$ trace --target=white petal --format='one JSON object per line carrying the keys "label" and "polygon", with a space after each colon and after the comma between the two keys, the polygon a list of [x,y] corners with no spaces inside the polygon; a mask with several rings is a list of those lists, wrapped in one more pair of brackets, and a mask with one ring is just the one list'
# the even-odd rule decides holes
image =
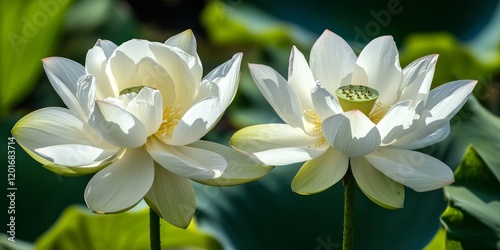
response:
{"label": "white petal", "polygon": [[378,205],[388,209],[395,209],[403,207],[405,193],[404,186],[394,181],[375,168],[363,157],[357,157],[355,158],[351,158],[351,168],[355,179],[362,192],[371,200]]}
{"label": "white petal", "polygon": [[290,56],[288,74],[288,81],[293,90],[296,94],[298,98],[303,109],[312,109],[313,107],[311,98],[310,94],[311,90],[315,87],[315,80],[310,69],[308,64],[303,54],[294,46],[293,47]]}
{"label": "white petal", "polygon": [[171,145],[184,145],[192,143],[203,137],[207,132],[213,128],[222,114],[217,98],[211,97],[202,100],[191,107],[183,116],[176,126],[171,136],[171,139],[167,142]]}
{"label": "white petal", "polygon": [[175,91],[171,90],[175,95],[176,99],[176,103],[182,106],[191,105],[196,92],[198,85],[201,80],[201,73],[199,72],[195,74],[199,74],[199,78],[192,73],[190,66],[186,61],[190,61],[194,64],[196,58],[177,48],[164,45],[164,44],[154,43],[149,46],[151,50],[154,54],[156,63],[157,63],[163,67],[171,78],[175,86]]}
{"label": "white petal", "polygon": [[[128,88],[142,86],[148,86],[160,90],[164,101],[164,106],[170,104],[175,100],[176,92],[175,80],[170,73],[179,69],[174,67],[176,65],[163,65],[160,61],[156,56],[151,50],[159,46],[163,49],[173,53],[169,47],[159,43],[153,43],[142,40],[131,40],[119,46],[110,58],[106,68],[106,73],[109,77],[111,83],[115,85],[119,93]],[[184,99],[191,99],[185,96]],[[183,83],[189,85],[187,81]],[[170,67],[168,69],[164,67]]]}
{"label": "white petal", "polygon": [[375,124],[368,119],[360,110],[353,110],[345,113],[337,114],[326,119],[322,124],[322,130],[325,137],[333,147],[348,157],[354,157],[368,154],[372,152],[380,146],[381,140],[380,134]]}
{"label": "white petal", "polygon": [[96,46],[101,48],[104,53],[106,58],[109,58],[117,47],[118,47],[116,44],[111,41],[103,39],[98,39],[98,40],[95,45]]}
{"label": "white petal", "polygon": [[214,82],[218,86],[220,93],[219,99],[220,101],[220,106],[223,111],[227,108],[234,98],[238,86],[240,67],[243,53],[236,53],[232,58],[232,59],[219,66],[213,70],[203,79],[202,83],[206,81],[210,82]]}
{"label": "white petal", "polygon": [[207,150],[186,146],[169,146],[154,138],[151,138],[147,144],[148,151],[155,160],[158,163],[166,169],[176,174],[187,178],[203,180],[216,178],[222,175],[227,166],[227,163],[223,157],[216,153]]}
{"label": "white petal", "polygon": [[261,178],[270,172],[274,167],[272,166],[262,165],[252,160],[252,159],[232,148],[208,141],[203,141],[201,140],[189,145],[191,147],[207,150],[215,153],[223,157],[228,164],[224,172],[220,177],[214,179],[198,180],[194,180],[207,185],[224,186],[236,185],[246,183]]}
{"label": "white petal", "polygon": [[382,139],[382,145],[388,145],[394,142],[409,132],[413,127],[420,117],[413,105],[411,100],[407,100],[398,103],[394,105],[380,121],[377,125],[379,131]]}
{"label": "white petal", "polygon": [[196,200],[194,188],[188,179],[178,176],[172,173],[160,166],[155,164],[155,176],[153,184],[151,188],[145,197],[149,205],[159,212],[160,216],[172,225],[182,228],[186,228],[189,224],[193,216],[196,209]]}
{"label": "white petal", "polygon": [[85,70],[83,66],[76,62],[65,58],[57,57],[50,57],[42,60],[44,69],[51,84],[54,89],[61,98],[67,107],[72,110],[78,114],[82,117],[85,117],[84,113],[79,103],[76,98],[77,86],[77,82],[80,77],[85,74]]}
{"label": "white petal", "polygon": [[106,64],[105,73],[108,77],[110,83],[113,87],[115,95],[119,94],[123,90],[129,87],[140,85],[134,83],[135,76],[136,70],[136,63],[121,50],[115,50],[112,55],[108,60],[108,63]]}
{"label": "white petal", "polygon": [[292,182],[292,190],[300,194],[312,194],[320,192],[330,187],[339,181],[346,174],[348,167],[348,157],[337,151],[331,148],[329,148],[324,154],[314,159],[309,160],[303,165],[295,176]]}
{"label": "white petal", "polygon": [[117,152],[112,150],[105,150],[100,148],[87,145],[77,144],[61,144],[40,148],[36,148],[34,151],[43,157],[55,164],[63,166],[73,167],[91,165],[97,164],[98,165],[102,162],[113,156]]}
{"label": "white petal", "polygon": [[93,110],[95,101],[96,89],[96,85],[95,78],[91,75],[82,75],[77,82],[77,88],[76,97],[82,109],[87,117],[88,117]]}
{"label": "white petal", "polygon": [[43,157],[36,152],[37,149],[58,145],[73,144],[85,145],[98,147],[103,149],[116,151],[117,149],[99,139],[99,138],[74,112],[67,109],[59,108],[45,108],[33,112],[27,115],[18,121],[12,129],[12,133],[15,137],[18,143],[36,160],[43,164],[53,164],[51,160]]}
{"label": "white petal", "polygon": [[144,87],[138,94],[128,105],[127,110],[140,120],[144,125],[146,129],[147,136],[154,134],[158,129],[163,119],[163,100],[160,91],[148,87]]}
{"label": "white petal", "polygon": [[434,89],[429,93],[429,97],[425,105],[425,109],[430,109],[432,116],[425,120],[431,122],[438,120],[450,120],[460,109],[464,105],[471,93],[478,81],[464,80],[447,83]]}
{"label": "white petal", "polygon": [[427,98],[431,85],[438,57],[438,55],[430,55],[418,59],[414,61],[407,66],[403,70],[403,77],[402,94],[399,100],[412,100],[416,102],[422,100],[426,103]]}
{"label": "white petal", "polygon": [[67,109],[55,107],[50,107],[37,110],[25,116],[16,123],[12,131],[19,143],[31,150],[37,148],[55,145],[78,143],[92,145],[85,134],[84,123],[73,111]]}
{"label": "white petal", "polygon": [[120,160],[103,169],[93,176],[89,182],[85,190],[85,202],[91,210],[97,213],[112,213],[121,212],[130,208],[139,202],[146,194],[152,186],[154,178],[154,164],[153,160],[142,147],[134,149],[128,149]]}
{"label": "white petal", "polygon": [[416,141],[413,141],[409,143],[401,145],[398,145],[397,147],[411,150],[423,148],[437,143],[440,142],[445,139],[449,135],[450,131],[450,123],[448,122],[442,127],[429,135],[428,136]]}
{"label": "white petal", "polygon": [[162,43],[150,42],[146,40],[137,39],[133,39],[123,43],[114,50],[112,55],[111,56],[111,57],[115,56],[117,52],[120,52],[124,54],[129,58],[135,63],[137,63],[143,59],[143,58],[147,57],[155,59],[155,58],[150,48],[151,44],[160,44]]}
{"label": "white petal", "polygon": [[311,95],[314,108],[321,121],[323,121],[327,118],[335,114],[342,113],[343,111],[337,99],[332,96],[322,85],[319,84],[312,90]]}
{"label": "white petal", "polygon": [[[93,48],[88,51],[86,56],[85,67],[86,73],[93,75],[96,80],[97,84],[96,89],[96,95],[99,100],[103,100],[107,97],[114,97],[119,95],[119,91],[116,85],[111,85],[108,77],[105,70],[108,58],[104,49],[96,44]],[[111,49],[110,47],[106,49]]]}
{"label": "white petal", "polygon": [[113,104],[102,101],[96,101],[96,106],[93,113],[89,116],[89,123],[102,138],[108,142],[119,147],[135,148],[145,144],[147,138],[146,129],[139,119],[125,110]]}
{"label": "white petal", "polygon": [[324,87],[331,93],[334,93],[340,86],[344,86],[350,83],[353,70],[357,58],[353,51],[347,42],[339,36],[329,30],[325,30],[319,38],[314,44],[311,50],[310,61],[310,66],[316,81],[319,80]]}
{"label": "white petal", "polygon": [[193,30],[188,29],[178,34],[173,36],[166,40],[164,44],[170,46],[179,48],[194,57],[198,56],[197,51],[197,46],[195,37],[192,31]]}
{"label": "white petal", "polygon": [[393,104],[398,100],[400,90],[401,92],[402,70],[399,61],[399,55],[393,39],[391,36],[382,36],[373,40],[363,49],[358,58],[353,72],[351,84],[356,85],[364,85],[376,89],[379,93],[379,97],[377,101],[387,105]]}
{"label": "white petal", "polygon": [[167,40],[165,44],[170,46],[179,48],[183,51],[190,55],[192,57],[182,57],[190,67],[195,80],[201,79],[202,75],[202,66],[201,61],[197,53],[197,46],[195,37],[192,31],[189,29],[172,37]]}
{"label": "white petal", "polygon": [[268,165],[285,165],[305,161],[319,156],[329,147],[321,136],[313,137],[306,134],[301,130],[290,126],[286,124],[266,124],[264,125],[257,125],[244,128],[236,132],[232,137],[230,141],[231,145],[241,151],[247,153],[261,162]]}
{"label": "white petal", "polygon": [[461,81],[455,81],[440,86],[432,90],[429,95],[424,111],[421,115],[419,122],[414,126],[416,128],[393,144],[399,146],[421,140],[439,129],[446,125],[450,120],[462,107],[468,99],[477,81],[463,80]]}
{"label": "white petal", "polygon": [[380,171],[392,179],[419,192],[434,190],[450,184],[454,182],[453,172],[448,166],[439,160],[423,153],[390,147],[382,147],[364,158]]}
{"label": "white petal", "polygon": [[293,127],[303,128],[302,111],[297,95],[286,80],[278,73],[273,69],[265,65],[249,64],[249,68],[252,76],[262,94],[273,108],[280,118],[288,124]]}
{"label": "white petal", "polygon": [[175,89],[175,85],[172,79],[165,69],[151,58],[143,58],[136,66],[135,70],[135,74],[131,80],[128,84],[122,84],[122,88],[126,88],[140,86],[147,86],[158,90],[161,92],[163,100],[163,107],[173,104],[176,97]]}

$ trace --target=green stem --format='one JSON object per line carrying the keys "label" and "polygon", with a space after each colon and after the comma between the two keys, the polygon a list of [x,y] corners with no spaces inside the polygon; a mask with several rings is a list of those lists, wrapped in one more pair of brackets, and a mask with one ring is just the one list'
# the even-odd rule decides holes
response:
{"label": "green stem", "polygon": [[151,250],[161,250],[160,228],[160,218],[156,212],[151,208],[150,209],[149,215],[150,223],[150,244]]}
{"label": "green stem", "polygon": [[356,183],[354,178],[350,166],[343,180],[345,188],[344,197],[344,215],[343,236],[343,250],[350,250],[354,249],[354,196]]}

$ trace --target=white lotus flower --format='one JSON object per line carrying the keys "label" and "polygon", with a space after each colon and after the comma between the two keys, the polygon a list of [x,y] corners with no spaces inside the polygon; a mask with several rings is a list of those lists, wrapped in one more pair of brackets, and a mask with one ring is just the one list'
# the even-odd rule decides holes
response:
{"label": "white lotus flower", "polygon": [[79,175],[97,172],[89,182],[84,194],[86,203],[92,211],[99,213],[112,213],[124,211],[132,207],[144,198],[165,220],[179,227],[187,227],[195,211],[195,193],[189,179],[212,185],[233,185],[249,181],[265,175],[271,167],[260,165],[231,148],[214,143],[200,140],[214,126],[233,99],[237,88],[242,54],[238,53],[230,60],[215,69],[202,79],[202,66],[196,50],[196,42],[192,32],[188,30],[167,40],[164,44],[142,40],[130,40],[118,46],[109,41],[99,40],[93,48],[88,51],[85,67],[69,59],[55,57],[44,59],[43,64],[51,84],[69,109],[52,107],[35,111],[22,118],[14,127],[12,132],[19,144],[33,157],[51,171],[65,175]]}
{"label": "white lotus flower", "polygon": [[441,161],[425,154],[413,150],[439,142],[447,136],[450,130],[449,121],[464,104],[477,82],[468,80],[451,82],[429,91],[438,55],[431,55],[416,60],[404,69],[400,68],[398,51],[391,36],[385,36],[374,39],[363,49],[358,58],[346,42],[334,33],[326,30],[312,47],[309,65],[300,51],[293,46],[290,58],[288,81],[268,66],[254,64],[249,66],[253,79],[267,100],[286,124],[270,124],[247,127],[235,133],[230,141],[234,147],[250,154],[265,164],[282,165],[306,161],[292,181],[292,190],[298,193],[311,194],[325,190],[343,178],[350,166],[359,187],[372,201],[386,208],[402,208],[404,199],[404,185],[420,192],[440,188],[454,181],[451,169]]}

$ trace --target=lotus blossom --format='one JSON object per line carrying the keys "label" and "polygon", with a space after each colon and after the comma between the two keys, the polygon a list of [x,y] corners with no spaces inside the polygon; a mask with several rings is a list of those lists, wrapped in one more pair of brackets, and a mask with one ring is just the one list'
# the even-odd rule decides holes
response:
{"label": "lotus blossom", "polygon": [[232,185],[247,182],[265,175],[272,168],[258,164],[231,148],[211,142],[200,140],[217,122],[233,99],[238,85],[242,53],[235,54],[230,60],[215,69],[202,79],[202,65],[196,50],[196,41],[191,31],[187,30],[161,43],[133,39],[118,46],[108,40],[99,40],[87,53],[85,67],[69,59],[54,57],[43,59],[43,66],[52,85],[68,108],[50,107],[32,112],[17,122],[12,131],[16,139],[26,152],[48,169],[59,174],[71,176],[94,173],[84,192],[85,201],[90,209],[97,213],[114,213],[128,210],[143,199],[165,220],[178,227],[187,227],[194,213],[196,205],[195,192],[189,179],[212,185]]}
{"label": "lotus blossom", "polygon": [[414,150],[434,144],[446,138],[450,130],[449,121],[465,103],[477,81],[467,80],[450,82],[430,90],[432,80],[438,55],[429,55],[416,60],[401,70],[398,51],[391,35],[379,37],[369,43],[357,57],[348,44],[336,34],[326,30],[313,45],[308,64],[303,54],[294,46],[291,51],[287,81],[273,69],[265,65],[249,64],[251,75],[264,96],[285,124],[266,124],[247,127],[236,132],[231,139],[231,145],[266,164],[275,165],[285,165],[305,161],[291,183],[293,192],[311,194],[323,191],[342,179],[350,168],[359,187],[372,201],[386,208],[402,208],[404,200],[404,185],[419,192],[437,189],[454,182],[453,173],[449,167],[438,159]]}

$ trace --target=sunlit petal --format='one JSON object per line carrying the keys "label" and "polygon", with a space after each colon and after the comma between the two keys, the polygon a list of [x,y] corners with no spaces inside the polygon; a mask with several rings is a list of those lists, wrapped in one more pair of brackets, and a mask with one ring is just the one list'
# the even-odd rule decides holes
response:
{"label": "sunlit petal", "polygon": [[382,139],[382,145],[388,145],[394,142],[409,132],[413,127],[420,117],[413,105],[412,100],[407,100],[398,103],[391,108],[387,113],[380,121],[377,125],[379,131]]}
{"label": "sunlit petal", "polygon": [[144,148],[138,148],[127,150],[121,159],[98,172],[92,177],[85,190],[85,201],[91,210],[97,213],[112,213],[121,212],[130,208],[139,202],[146,194],[152,186],[155,173],[153,159],[147,153]]}
{"label": "sunlit petal", "polygon": [[99,135],[108,142],[119,147],[134,148],[141,146],[146,142],[147,136],[146,128],[139,119],[127,111],[113,104],[102,101],[97,101],[94,111],[89,118],[89,125],[92,126]]}
{"label": "sunlit petal", "polygon": [[379,97],[377,101],[387,105],[393,104],[398,100],[401,87],[402,76],[403,76],[399,61],[399,54],[393,38],[390,36],[383,36],[374,39],[363,49],[358,58],[352,76],[351,84],[356,85],[364,85],[376,89],[379,93]]}
{"label": "sunlit petal", "polygon": [[332,96],[323,86],[318,84],[315,88],[312,89],[311,95],[314,108],[317,114],[322,121],[331,116],[335,114],[342,113],[343,111],[337,99]]}
{"label": "sunlit petal", "polygon": [[403,70],[402,92],[400,100],[413,100],[415,103],[421,100],[426,102],[429,92],[434,74],[435,68],[436,62],[437,64],[438,55],[430,55],[418,59],[414,61],[407,66]]}
{"label": "sunlit petal", "polygon": [[170,172],[159,165],[155,164],[155,173],[153,185],[147,194],[145,198],[150,206],[160,213],[158,214],[168,222],[173,225],[182,228],[186,228],[189,224],[193,216],[196,209],[196,198],[194,189],[189,179],[179,176]]}
{"label": "sunlit petal", "polygon": [[232,148],[208,141],[201,141],[201,140],[189,145],[190,147],[202,149],[214,152],[224,158],[227,163],[227,167],[224,171],[222,175],[214,179],[196,180],[195,181],[205,184],[219,186],[228,186],[241,184],[261,178],[270,172],[274,167],[257,163],[247,156]]}
{"label": "sunlit petal", "polygon": [[337,114],[326,119],[322,125],[323,134],[330,144],[337,150],[350,157],[354,157],[368,154],[372,152],[380,146],[381,140],[380,134],[375,124],[368,119],[363,113],[357,110],[353,110],[345,113]]}
{"label": "sunlit petal", "polygon": [[186,57],[181,56],[182,59],[186,61],[190,68],[193,76],[195,80],[200,80],[202,76],[202,64],[200,59],[197,53],[197,46],[195,37],[192,31],[189,29],[176,35],[168,39],[165,44],[169,46],[178,48],[190,55],[192,57]]}
{"label": "sunlit petal", "polygon": [[468,99],[477,81],[464,80],[460,81],[455,81],[440,86],[432,90],[429,94],[428,99],[425,105],[425,109],[418,123],[416,124],[414,129],[394,143],[394,145],[400,146],[420,140],[434,133],[439,129],[446,125],[450,120],[462,107]]}
{"label": "sunlit petal", "polygon": [[149,153],[155,161],[166,169],[178,175],[188,178],[203,180],[216,178],[222,175],[227,166],[226,160],[220,155],[209,150],[186,146],[170,146],[165,144],[159,140],[152,138],[147,142],[147,149]]}
{"label": "sunlit petal", "polygon": [[378,205],[388,209],[397,209],[403,207],[405,193],[404,186],[397,182],[391,179],[375,168],[363,157],[355,157],[350,160],[351,164],[351,168],[356,182],[365,195],[371,200]]}
{"label": "sunlit petal", "polygon": [[313,137],[306,134],[301,130],[292,127],[286,124],[266,124],[264,125],[257,125],[244,128],[236,132],[231,138],[230,143],[232,146],[254,157],[261,162],[268,165],[285,165],[305,161],[316,157],[322,154],[328,147],[323,137]]}
{"label": "sunlit petal", "polygon": [[382,147],[364,158],[380,171],[392,179],[419,192],[434,190],[450,184],[454,182],[453,172],[448,166],[439,160],[423,153],[390,147]]}
{"label": "sunlit petal", "polygon": [[334,33],[328,30],[325,30],[312,47],[310,58],[310,66],[316,81],[319,80],[324,87],[331,93],[334,93],[338,87],[348,85],[351,81],[352,72],[357,58],[350,46],[346,41]]}
{"label": "sunlit petal", "polygon": [[249,67],[251,74],[259,89],[281,119],[291,126],[294,127],[303,128],[302,111],[298,97],[287,81],[278,73],[273,69],[265,65],[249,64]]}
{"label": "sunlit petal", "polygon": [[141,121],[144,125],[146,129],[147,136],[154,134],[158,129],[162,121],[163,117],[163,100],[160,91],[148,87],[144,87],[137,95],[127,106],[127,110]]}
{"label": "sunlit petal", "polygon": [[311,98],[310,94],[311,90],[315,87],[315,80],[310,69],[308,64],[303,54],[293,45],[292,51],[290,55],[289,67],[288,72],[288,81],[293,90],[296,94],[298,98],[303,109],[312,109],[313,107]]}
{"label": "sunlit petal", "polygon": [[206,81],[215,83],[218,87],[220,93],[219,100],[221,109],[224,110],[227,108],[234,98],[237,90],[239,78],[240,66],[243,54],[239,53],[234,55],[232,59],[219,66],[213,70],[203,79],[202,84]]}
{"label": "sunlit petal", "polygon": [[42,60],[44,69],[51,84],[54,89],[63,101],[68,108],[83,117],[85,117],[84,112],[80,106],[79,102],[76,98],[77,86],[78,79],[85,74],[85,70],[83,66],[76,62],[65,58],[57,57],[50,57]]}
{"label": "sunlit petal", "polygon": [[294,178],[291,185],[293,191],[302,194],[312,194],[320,192],[330,187],[339,181],[344,176],[347,171],[349,158],[341,153],[331,148],[329,148],[326,152],[317,158],[306,161],[304,165],[300,169]]}
{"label": "sunlit petal", "polygon": [[88,117],[93,110],[94,106],[95,99],[96,93],[96,85],[95,78],[91,75],[84,75],[78,79],[77,84],[77,88],[76,97],[82,109],[87,117]]}
{"label": "sunlit petal", "polygon": [[[92,75],[96,80],[96,97],[100,100],[104,99],[111,96],[113,97],[118,96],[119,92],[116,85],[111,85],[107,75],[105,71],[109,56],[111,55],[112,51],[104,51],[107,50],[114,50],[113,48],[114,43],[110,42],[104,42],[104,40],[99,40],[94,47],[90,49],[87,53],[85,63],[85,67],[86,73]],[[103,47],[97,45],[99,44],[103,46]]]}
{"label": "sunlit petal", "polygon": [[196,141],[205,135],[208,131],[212,129],[222,114],[217,98],[211,97],[202,100],[191,107],[183,116],[176,126],[168,143],[172,145],[185,145]]}

